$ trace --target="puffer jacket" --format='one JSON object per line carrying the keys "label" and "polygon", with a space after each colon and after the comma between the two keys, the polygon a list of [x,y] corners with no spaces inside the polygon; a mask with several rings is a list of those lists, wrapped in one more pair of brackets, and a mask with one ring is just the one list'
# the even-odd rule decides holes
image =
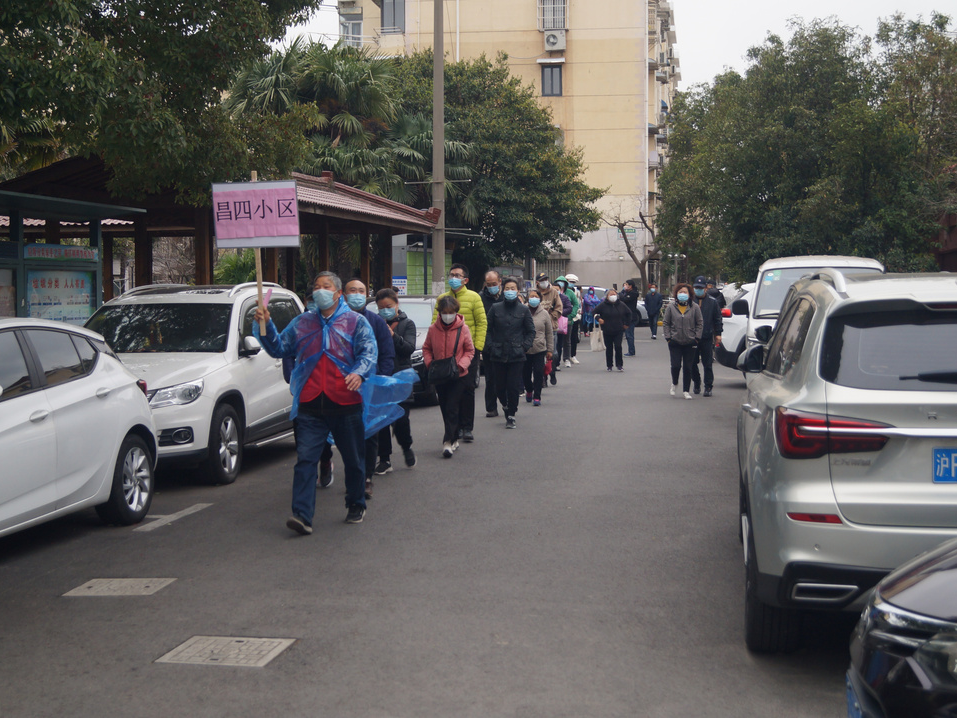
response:
{"label": "puffer jacket", "polygon": [[665,310],[662,325],[664,337],[669,342],[673,341],[681,345],[693,344],[702,338],[703,322],[700,309],[697,304],[689,303],[687,311],[683,314],[679,311],[677,302],[672,302]]}
{"label": "puffer jacket", "polygon": [[[451,324],[447,325],[439,319],[429,327],[423,346],[423,358],[426,368],[430,366],[433,360],[443,359],[451,356],[454,349],[456,363],[459,369],[459,378],[467,375],[476,350],[468,327],[461,314],[457,314],[455,319]],[[459,328],[463,329],[458,337],[458,346],[456,350],[456,338]]]}
{"label": "puffer jacket", "polygon": [[[485,306],[481,296],[464,285],[457,291],[448,291],[438,295],[437,300],[444,296],[453,296],[460,304],[459,314],[461,314],[472,335],[472,340],[476,350],[481,351],[484,347],[486,339],[487,322]],[[437,307],[433,312],[432,320],[434,324],[438,319]]]}
{"label": "puffer jacket", "polygon": [[527,354],[535,354],[551,350],[553,343],[553,332],[550,315],[540,306],[534,309],[530,308],[529,309],[536,332],[532,346],[527,352]]}
{"label": "puffer jacket", "polygon": [[486,347],[486,354],[491,362],[505,363],[524,362],[526,353],[532,346],[535,339],[536,331],[529,308],[515,300],[502,302],[493,306],[488,314],[488,339]]}

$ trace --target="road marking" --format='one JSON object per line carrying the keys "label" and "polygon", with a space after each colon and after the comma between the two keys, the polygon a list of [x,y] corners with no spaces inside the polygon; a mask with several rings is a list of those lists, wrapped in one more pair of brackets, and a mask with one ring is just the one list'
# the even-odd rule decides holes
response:
{"label": "road marking", "polygon": [[199,665],[214,665],[252,667],[263,667],[294,643],[296,639],[201,636],[194,636],[154,662],[156,663],[173,663]]}
{"label": "road marking", "polygon": [[179,519],[202,510],[213,505],[208,503],[202,503],[194,505],[176,513],[167,515],[149,515],[145,518],[154,520],[151,523],[135,528],[134,531],[151,531],[155,529],[169,524]]}
{"label": "road marking", "polygon": [[152,595],[176,580],[172,578],[114,578],[112,579],[93,579],[82,585],[62,595],[65,596],[137,596]]}

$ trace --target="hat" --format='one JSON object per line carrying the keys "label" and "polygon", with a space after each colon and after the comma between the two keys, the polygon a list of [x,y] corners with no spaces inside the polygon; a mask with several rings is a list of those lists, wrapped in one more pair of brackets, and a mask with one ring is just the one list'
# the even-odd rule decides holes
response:
{"label": "hat", "polygon": [[549,277],[546,273],[542,272],[536,276],[536,281],[540,282],[544,281],[548,281]]}
{"label": "hat", "polygon": [[566,277],[567,281],[573,283],[577,283],[580,281],[579,280],[578,276],[572,273],[570,273],[566,275]]}
{"label": "hat", "polygon": [[709,277],[707,280],[707,284],[714,285],[715,285],[715,281],[714,279]]}
{"label": "hat", "polygon": [[702,275],[696,277],[693,284],[694,288],[702,288],[706,287],[706,278]]}

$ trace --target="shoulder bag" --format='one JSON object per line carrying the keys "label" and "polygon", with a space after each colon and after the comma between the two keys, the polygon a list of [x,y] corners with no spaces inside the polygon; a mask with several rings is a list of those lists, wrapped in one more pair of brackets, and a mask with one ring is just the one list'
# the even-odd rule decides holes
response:
{"label": "shoulder bag", "polygon": [[433,361],[429,366],[427,375],[428,381],[431,385],[444,384],[458,377],[459,373],[456,361],[457,348],[462,329],[461,325],[457,331],[453,352],[451,356]]}

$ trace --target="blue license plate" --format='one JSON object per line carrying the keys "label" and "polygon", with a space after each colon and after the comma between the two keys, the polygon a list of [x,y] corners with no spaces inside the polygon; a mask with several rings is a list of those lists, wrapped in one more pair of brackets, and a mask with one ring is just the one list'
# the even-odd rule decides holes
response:
{"label": "blue license plate", "polygon": [[848,718],[863,718],[863,712],[860,701],[852,684],[849,677],[846,677],[846,689],[847,711]]}
{"label": "blue license plate", "polygon": [[957,448],[933,448],[933,479],[935,483],[957,483]]}

